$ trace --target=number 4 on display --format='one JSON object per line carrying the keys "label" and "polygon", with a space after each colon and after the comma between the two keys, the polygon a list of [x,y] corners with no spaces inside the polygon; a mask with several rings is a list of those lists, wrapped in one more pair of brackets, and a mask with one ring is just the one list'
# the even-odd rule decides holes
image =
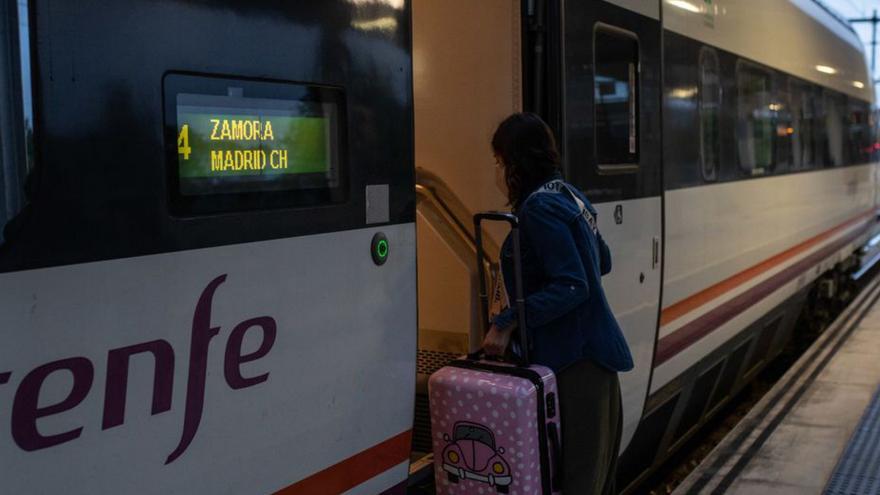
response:
{"label": "number 4 on display", "polygon": [[181,129],[177,142],[178,148],[178,153],[183,155],[184,160],[188,160],[192,150],[189,144],[189,133],[188,124],[184,124]]}

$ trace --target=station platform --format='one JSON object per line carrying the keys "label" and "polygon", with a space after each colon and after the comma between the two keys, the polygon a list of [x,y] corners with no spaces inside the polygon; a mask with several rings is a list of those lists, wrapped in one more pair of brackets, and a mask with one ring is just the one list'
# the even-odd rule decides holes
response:
{"label": "station platform", "polygon": [[858,297],[816,341],[747,415],[676,489],[677,494],[880,494],[880,302],[880,277],[876,277]]}

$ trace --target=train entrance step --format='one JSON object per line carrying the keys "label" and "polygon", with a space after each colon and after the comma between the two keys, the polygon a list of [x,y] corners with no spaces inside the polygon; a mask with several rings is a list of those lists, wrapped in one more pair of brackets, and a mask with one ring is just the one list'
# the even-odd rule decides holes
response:
{"label": "train entrance step", "polygon": [[747,415],[676,489],[675,494],[855,494],[880,493],[880,379],[880,276],[867,286],[859,296],[815,342]]}

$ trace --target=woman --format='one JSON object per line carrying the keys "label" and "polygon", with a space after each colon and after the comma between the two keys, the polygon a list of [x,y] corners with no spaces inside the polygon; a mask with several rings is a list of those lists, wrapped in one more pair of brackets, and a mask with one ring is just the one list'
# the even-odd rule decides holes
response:
{"label": "woman", "polygon": [[[536,114],[520,113],[510,116],[500,124],[491,141],[496,161],[496,180],[520,221],[523,278],[526,314],[532,361],[549,367],[556,372],[559,388],[563,438],[563,492],[567,495],[581,495],[614,493],[616,462],[621,426],[621,398],[617,372],[632,370],[633,363],[626,341],[608,305],[601,283],[601,276],[611,271],[611,254],[597,229],[596,212],[581,192],[563,181],[559,169],[559,156],[551,130]],[[482,344],[489,355],[502,355],[508,347],[516,321],[514,308],[506,308],[494,320]],[[501,261],[508,292],[513,294],[511,241],[509,237],[502,246]]]}

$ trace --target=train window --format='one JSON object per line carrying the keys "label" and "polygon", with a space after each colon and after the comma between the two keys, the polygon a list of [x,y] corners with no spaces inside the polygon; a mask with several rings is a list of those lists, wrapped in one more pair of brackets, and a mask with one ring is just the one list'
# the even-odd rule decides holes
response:
{"label": "train window", "polygon": [[0,246],[7,242],[11,242],[23,225],[23,211],[29,199],[26,191],[32,189],[33,181],[26,180],[32,169],[33,116],[31,109],[30,84],[29,35],[27,5],[27,0],[19,0],[15,2],[0,2],[0,21],[3,25],[0,35],[0,107]]}
{"label": "train window", "polygon": [[845,122],[846,110],[846,105],[845,98],[829,91],[825,91],[825,124],[827,139],[827,154],[825,161],[826,167],[838,167],[844,165],[846,161],[844,154],[845,150],[844,142],[845,134],[848,130]]}
{"label": "train window", "polygon": [[792,131],[791,136],[794,168],[809,169],[816,165],[814,149],[816,119],[812,91],[811,87],[802,83],[791,80],[789,84],[791,100],[791,127]]}
{"label": "train window", "polygon": [[602,24],[597,24],[594,34],[594,61],[595,71],[594,80],[595,156],[600,172],[615,173],[635,171],[639,164],[638,104],[639,41],[635,34]]}
{"label": "train window", "polygon": [[827,102],[823,95],[823,89],[815,85],[811,95],[814,114],[814,145],[813,150],[816,167],[829,166],[828,137],[826,118],[827,112]]}
{"label": "train window", "polygon": [[722,96],[722,89],[718,57],[715,50],[704,46],[700,51],[699,60],[700,79],[699,84],[700,97],[699,102],[700,126],[700,148],[703,180],[714,181],[717,177],[717,172],[720,166],[720,131]]}
{"label": "train window", "polygon": [[852,164],[864,164],[870,161],[870,155],[872,151],[870,112],[868,104],[864,102],[851,98],[849,101],[849,120],[848,139]]}
{"label": "train window", "polygon": [[165,78],[166,140],[169,150],[169,176],[173,210],[177,213],[194,214],[244,209],[304,206],[312,206],[343,201],[346,197],[343,185],[343,103],[341,90],[320,86],[170,74]]}
{"label": "train window", "polygon": [[792,101],[788,78],[775,73],[777,91],[774,95],[774,102],[770,104],[771,115],[775,124],[774,172],[779,173],[784,172],[793,166],[793,138],[794,130],[793,123],[794,117],[792,107]]}
{"label": "train window", "polygon": [[774,103],[772,97],[770,75],[764,70],[741,61],[737,64],[737,116],[737,144],[739,165],[744,172],[750,175],[757,175],[767,173],[772,169],[775,131],[775,119],[771,107]]}

